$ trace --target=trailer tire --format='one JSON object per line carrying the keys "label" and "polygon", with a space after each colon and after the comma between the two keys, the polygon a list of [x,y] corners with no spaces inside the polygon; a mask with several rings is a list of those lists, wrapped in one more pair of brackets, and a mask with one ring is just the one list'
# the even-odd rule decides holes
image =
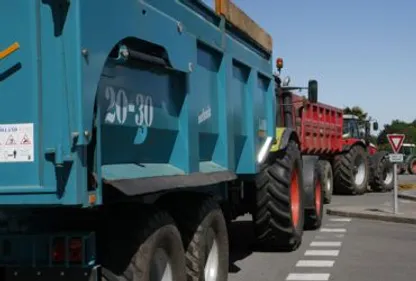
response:
{"label": "trailer tire", "polygon": [[[365,149],[359,145],[354,145],[349,151],[343,154],[336,156],[334,160],[334,191],[340,194],[363,195],[367,190],[369,174],[369,166],[367,153]],[[359,162],[357,169],[355,166]]]}
{"label": "trailer tire", "polygon": [[320,228],[322,224],[323,215],[324,193],[324,189],[325,183],[327,179],[325,176],[325,164],[321,163],[325,161],[318,161],[315,166],[314,173],[313,185],[314,189],[313,203],[313,207],[305,209],[305,230],[315,230]]}
{"label": "trailer tire", "polygon": [[[170,274],[168,280],[177,281],[181,281],[186,279],[186,273],[185,252],[182,245],[182,241],[180,233],[176,226],[172,217],[165,212],[159,210],[139,209],[136,207],[118,207],[118,210],[112,210],[107,216],[103,216],[104,221],[101,223],[102,227],[98,235],[99,246],[97,250],[99,254],[100,260],[102,267],[102,281],[132,281],[136,280],[151,281],[150,275],[155,276],[159,276],[161,281],[162,277]],[[170,270],[166,270],[166,261],[170,266]]]}
{"label": "trailer tire", "polygon": [[296,249],[300,246],[302,239],[304,224],[304,194],[301,155],[297,143],[291,139],[286,148],[270,155],[265,164],[262,164],[261,169],[256,178],[255,184],[256,188],[256,201],[253,214],[255,235],[260,246],[282,250],[291,251]]}
{"label": "trailer tire", "polygon": [[229,249],[228,233],[226,221],[221,208],[217,202],[208,195],[195,193],[180,193],[169,195],[161,199],[158,203],[162,208],[166,208],[171,213],[177,224],[182,235],[184,245],[186,252],[187,276],[187,281],[197,281],[201,280],[210,281],[226,281],[228,277]]}
{"label": "trailer tire", "polygon": [[371,179],[370,186],[373,191],[381,192],[385,192],[390,191],[394,188],[393,175],[393,166],[391,162],[387,158],[388,155],[386,151],[381,151],[374,154],[370,159],[371,167],[370,172],[371,170]]}
{"label": "trailer tire", "polygon": [[333,188],[334,182],[332,167],[330,162],[325,160],[319,160],[317,163],[317,168],[322,176],[322,180],[323,198],[324,204],[328,204],[331,203],[332,199]]}

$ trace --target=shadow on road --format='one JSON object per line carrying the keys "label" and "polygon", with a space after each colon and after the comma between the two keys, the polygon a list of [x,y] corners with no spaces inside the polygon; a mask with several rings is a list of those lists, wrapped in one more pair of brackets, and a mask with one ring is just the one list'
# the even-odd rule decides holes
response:
{"label": "shadow on road", "polygon": [[253,227],[251,221],[235,221],[230,224],[230,241],[229,239],[230,247],[230,252],[229,273],[236,273],[241,270],[235,263],[246,258],[255,252],[278,252],[283,253],[286,251],[267,248],[259,247],[255,242]]}

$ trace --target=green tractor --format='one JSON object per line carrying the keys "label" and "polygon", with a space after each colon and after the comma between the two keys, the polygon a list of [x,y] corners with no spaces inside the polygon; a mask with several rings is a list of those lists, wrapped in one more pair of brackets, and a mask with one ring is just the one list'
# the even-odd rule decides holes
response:
{"label": "green tractor", "polygon": [[404,162],[399,164],[398,165],[398,173],[403,175],[406,171],[410,174],[416,174],[416,145],[414,144],[408,143],[404,143],[401,148],[399,153],[403,154],[404,156]]}

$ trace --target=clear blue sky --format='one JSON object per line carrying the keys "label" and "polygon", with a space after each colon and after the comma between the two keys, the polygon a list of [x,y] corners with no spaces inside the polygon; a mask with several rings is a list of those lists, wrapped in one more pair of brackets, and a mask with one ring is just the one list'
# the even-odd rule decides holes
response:
{"label": "clear blue sky", "polygon": [[[237,5],[272,35],[274,42],[274,57],[283,57],[285,65],[282,76],[290,75],[292,84],[306,85],[309,78],[317,79],[319,83],[319,98],[321,102],[340,107],[358,105],[379,121],[380,129],[395,118],[410,121],[416,119],[416,93],[414,85],[416,81],[416,1],[412,0],[389,1],[385,0],[351,0],[347,1],[321,0],[317,1],[303,0],[233,0]],[[214,0],[203,0],[213,7]]]}

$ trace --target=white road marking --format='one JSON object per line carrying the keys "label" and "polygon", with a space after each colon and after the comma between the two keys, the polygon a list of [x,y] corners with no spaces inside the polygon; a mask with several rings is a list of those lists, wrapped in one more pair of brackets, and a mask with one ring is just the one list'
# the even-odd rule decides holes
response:
{"label": "white road marking", "polygon": [[343,242],[337,241],[312,241],[310,244],[310,246],[315,247],[340,247],[342,243]]}
{"label": "white road marking", "polygon": [[325,281],[329,280],[330,274],[328,273],[291,273],[287,276],[286,280],[299,281]]}
{"label": "white road marking", "polygon": [[296,267],[333,267],[335,261],[329,260],[299,260],[296,265]]}
{"label": "white road marking", "polygon": [[344,228],[322,228],[321,227],[320,232],[346,232],[346,229]]}
{"label": "white road marking", "polygon": [[346,235],[344,234],[335,234],[335,237],[340,238],[342,238]]}
{"label": "white road marking", "polygon": [[330,218],[329,220],[333,222],[350,222],[351,220],[351,218]]}
{"label": "white road marking", "polygon": [[305,255],[306,256],[338,256],[339,254],[339,250],[306,250]]}
{"label": "white road marking", "polygon": [[325,224],[324,227],[331,228],[339,228],[344,227],[344,224],[338,223],[333,223],[329,224]]}

